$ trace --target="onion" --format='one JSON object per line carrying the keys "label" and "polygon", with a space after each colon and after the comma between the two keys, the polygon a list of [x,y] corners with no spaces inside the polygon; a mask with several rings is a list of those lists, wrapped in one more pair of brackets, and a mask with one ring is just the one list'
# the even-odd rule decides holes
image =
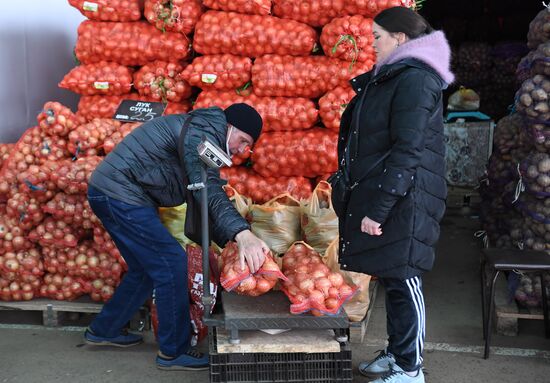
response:
{"label": "onion", "polygon": [[330,281],[333,287],[339,288],[344,282],[342,275],[336,272],[330,272],[332,273],[328,274],[328,278]]}

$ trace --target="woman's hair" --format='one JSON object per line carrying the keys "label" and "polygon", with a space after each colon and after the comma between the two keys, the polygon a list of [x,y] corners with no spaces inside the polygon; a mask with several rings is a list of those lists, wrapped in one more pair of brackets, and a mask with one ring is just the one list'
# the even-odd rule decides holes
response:
{"label": "woman's hair", "polygon": [[420,15],[416,12],[406,7],[398,6],[386,9],[380,13],[374,18],[374,22],[390,33],[396,33],[400,32],[405,34],[410,39],[414,39],[423,35],[433,32],[433,29],[429,23]]}

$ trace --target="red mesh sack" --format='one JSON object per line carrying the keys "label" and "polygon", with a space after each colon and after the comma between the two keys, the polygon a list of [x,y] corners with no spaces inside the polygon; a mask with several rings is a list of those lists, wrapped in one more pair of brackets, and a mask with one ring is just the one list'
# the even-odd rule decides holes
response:
{"label": "red mesh sack", "polygon": [[65,76],[59,84],[59,87],[67,89],[82,95],[120,95],[129,93],[132,85],[132,70],[125,66],[110,62],[103,61],[96,64],[86,64],[75,67]]}
{"label": "red mesh sack", "polygon": [[325,127],[332,130],[339,131],[341,118],[344,111],[351,100],[356,94],[354,90],[349,86],[339,86],[328,92],[319,99],[319,113],[322,121]]}
{"label": "red mesh sack", "polygon": [[143,7],[143,0],[94,0],[90,1],[80,0],[69,0],[69,4],[76,8],[85,16],[90,20],[123,22],[124,21],[137,21],[141,19]]}
{"label": "red mesh sack", "polygon": [[28,169],[22,172],[17,174],[17,180],[19,184],[19,191],[30,197],[35,199],[39,203],[43,203],[53,198],[57,190],[58,190],[56,182],[53,180],[54,174],[63,162],[59,161],[50,161],[40,165],[30,165]]}
{"label": "red mesh sack", "polygon": [[126,123],[121,125],[121,127],[110,136],[104,140],[103,147],[105,154],[109,154],[123,139],[125,137],[135,129],[143,124],[139,122],[134,123]]}
{"label": "red mesh sack", "polygon": [[192,108],[191,102],[188,100],[182,100],[181,102],[177,103],[168,103],[165,110],[163,115],[180,114],[184,114],[190,111]]}
{"label": "red mesh sack", "polygon": [[44,276],[44,280],[43,284],[40,288],[40,296],[46,298],[58,300],[63,300],[72,301],[85,293],[85,284],[80,280],[67,275],[58,274],[51,274],[49,273]]}
{"label": "red mesh sack", "polygon": [[69,194],[76,194],[87,193],[88,182],[91,175],[97,166],[103,159],[103,157],[95,156],[85,157],[80,158],[75,161],[71,161],[63,162],[59,167],[56,173],[52,176],[52,180],[57,183],[58,188]]}
{"label": "red mesh sack", "polygon": [[75,116],[69,108],[64,106],[58,102],[45,102],[43,109],[37,117],[38,123],[41,129],[46,133],[53,136],[60,136],[62,137],[67,135],[78,126],[78,122]]}
{"label": "red mesh sack", "polygon": [[0,274],[11,281],[17,280],[22,281],[29,281],[29,278],[24,278],[29,276],[40,277],[44,274],[44,266],[42,260],[40,251],[37,248],[33,247],[29,249],[15,252],[8,252],[0,256]]}
{"label": "red mesh sack", "polygon": [[42,206],[42,210],[46,213],[50,214],[55,218],[69,224],[85,228],[86,229],[92,229],[95,225],[99,224],[99,220],[95,215],[92,210],[85,194],[73,194],[57,193],[55,197]]}
{"label": "red mesh sack", "polygon": [[313,26],[321,26],[325,25],[335,18],[341,16],[358,14],[372,18],[384,9],[396,6],[414,7],[414,0],[313,0],[273,0],[274,5],[273,12],[278,17],[291,19],[303,22]]}
{"label": "red mesh sack", "polygon": [[69,143],[68,150],[76,157],[80,157],[84,152],[86,156],[96,155],[102,147],[105,139],[110,136],[120,128],[121,122],[116,120],[108,119],[94,118],[91,122],[81,125],[69,134]]}
{"label": "red mesh sack", "polygon": [[15,146],[15,144],[11,143],[0,143],[0,169],[2,168],[3,164],[9,157],[12,151]]}
{"label": "red mesh sack", "polygon": [[125,261],[108,232],[100,225],[96,225],[93,230],[94,244],[95,249],[98,251],[107,253],[121,265],[123,271],[127,271],[127,266]]}
{"label": "red mesh sack", "polygon": [[[129,94],[118,96],[82,96],[79,102],[77,115],[81,118],[87,121],[91,121],[95,118],[113,118],[118,107],[123,100],[131,100],[156,101],[151,98],[142,96],[137,93],[129,93]],[[181,113],[185,113],[191,109],[190,101],[186,100],[183,100],[178,103],[169,102],[164,112],[164,115]]]}
{"label": "red mesh sack", "polygon": [[29,230],[44,219],[44,215],[39,201],[24,193],[18,193],[8,199],[6,207],[6,215],[11,218],[18,220],[20,227],[24,229]]}
{"label": "red mesh sack", "polygon": [[373,20],[359,15],[345,16],[331,20],[331,22],[324,26],[320,38],[320,42],[326,56],[338,58],[342,60],[354,62],[358,61],[361,62],[376,62],[376,54],[373,47],[374,37],[372,30]]}
{"label": "red mesh sack", "polygon": [[158,102],[178,102],[191,96],[192,88],[184,79],[181,74],[183,67],[179,64],[160,61],[155,62],[145,65],[134,74],[134,86],[140,95]]}
{"label": "red mesh sack", "polygon": [[343,304],[354,295],[358,288],[346,284],[343,277],[339,272],[332,272],[317,252],[311,247],[303,242],[297,242],[284,254],[282,270],[288,280],[283,283],[282,289],[291,302],[290,311],[293,315],[310,312],[314,315],[333,315],[339,313]]}
{"label": "red mesh sack", "polygon": [[221,55],[214,55],[202,56],[195,58],[191,64],[186,67],[182,74],[183,78],[187,80],[191,85],[196,86],[204,90],[208,89],[227,90],[238,88],[250,81],[251,77],[252,60],[247,57],[241,57],[229,54],[223,54]]}
{"label": "red mesh sack", "polygon": [[239,94],[233,91],[204,91],[200,93],[194,105],[194,109],[213,106],[217,106],[223,109],[234,103],[245,103],[255,108],[261,116],[263,121],[263,128],[262,132],[309,129],[314,126],[318,119],[318,111],[313,101],[305,98],[279,97],[261,97],[252,93],[248,90]]}
{"label": "red mesh sack", "polygon": [[246,264],[242,271],[240,267],[238,247],[236,243],[230,242],[221,253],[222,269],[220,277],[220,282],[223,288],[227,291],[234,291],[239,294],[250,296],[258,296],[267,292],[273,288],[279,279],[285,280],[285,276],[281,272],[278,265],[273,259],[271,254],[266,256],[264,263],[256,273],[251,274]]}
{"label": "red mesh sack", "polygon": [[0,254],[4,254],[8,252],[14,252],[27,250],[34,247],[34,245],[27,236],[27,230],[24,229],[17,218],[11,218],[6,215],[2,215],[0,218]]}
{"label": "red mesh sack", "polygon": [[250,198],[257,204],[262,204],[281,194],[288,193],[298,200],[309,198],[312,192],[312,188],[310,180],[304,177],[262,177],[251,169],[245,167],[235,166],[237,167],[221,168],[221,178],[226,180],[238,193]]}
{"label": "red mesh sack", "polygon": [[76,228],[69,225],[62,221],[56,221],[53,217],[48,217],[41,223],[28,233],[28,239],[33,242],[38,243],[42,246],[54,246],[58,248],[75,247],[77,246],[79,240],[82,239],[85,234],[84,228]]}
{"label": "red mesh sack", "polygon": [[315,128],[304,131],[278,132],[262,134],[254,147],[254,151],[252,155],[253,169],[264,177],[277,176],[292,176],[315,177],[330,172],[336,171],[338,162],[337,155],[337,145],[338,133],[329,130],[320,128]]}
{"label": "red mesh sack", "polygon": [[184,34],[188,34],[192,33],[198,20],[203,12],[202,5],[200,0],[145,0],[145,7],[144,14],[147,20],[158,29],[164,32],[168,31],[173,32],[179,32]]}
{"label": "red mesh sack", "polygon": [[171,61],[183,60],[188,57],[190,50],[189,40],[179,33],[161,32],[145,21],[120,23],[110,23],[91,21],[83,21],[78,28],[78,37],[75,49],[76,56],[82,63],[87,64],[104,61],[110,61],[127,66],[144,65],[153,60]]}
{"label": "red mesh sack", "polygon": [[345,85],[352,78],[369,71],[374,63],[370,61],[363,63],[356,63],[351,69],[349,63],[333,58],[322,56],[296,57],[288,56],[266,55],[256,59],[252,69],[252,81],[254,85],[253,92],[260,96],[278,96],[315,98],[320,97],[328,91],[340,85]]}
{"label": "red mesh sack", "polygon": [[207,7],[212,9],[226,11],[232,11],[240,13],[248,14],[269,15],[271,12],[272,0],[203,0],[203,4]]}
{"label": "red mesh sack", "polygon": [[247,15],[230,12],[207,11],[200,19],[195,30],[193,46],[196,51],[202,54],[216,54],[227,53],[250,57],[258,57],[265,54],[274,53],[281,55],[306,56],[312,53],[316,48],[316,43],[318,39],[317,32],[309,26],[290,20],[284,20],[271,16]]}
{"label": "red mesh sack", "polygon": [[23,275],[13,272],[2,272],[0,269],[0,300],[7,301],[20,301],[24,300],[27,301],[39,296],[39,291],[42,284],[42,278],[29,273],[24,273]]}

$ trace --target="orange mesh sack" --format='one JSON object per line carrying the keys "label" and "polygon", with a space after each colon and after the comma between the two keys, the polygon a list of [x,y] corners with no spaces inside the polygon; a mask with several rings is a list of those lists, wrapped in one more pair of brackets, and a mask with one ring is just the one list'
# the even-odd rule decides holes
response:
{"label": "orange mesh sack", "polygon": [[69,108],[58,102],[46,102],[42,110],[37,117],[38,123],[43,132],[50,135],[63,137],[68,135],[70,131],[74,130],[79,125],[76,117]]}
{"label": "orange mesh sack", "polygon": [[104,61],[96,64],[87,64],[78,66],[72,69],[63,79],[59,84],[59,87],[67,89],[82,95],[96,95],[100,94],[107,95],[122,95],[130,92],[132,84],[132,70],[125,66]]}
{"label": "orange mesh sack", "polygon": [[196,51],[202,54],[218,54],[227,53],[249,57],[257,57],[270,53],[282,55],[307,56],[315,50],[318,37],[316,31],[307,25],[290,20],[284,20],[270,16],[248,15],[231,12],[208,11],[200,18],[195,30],[193,46]]}
{"label": "orange mesh sack", "polygon": [[252,59],[238,56],[227,54],[220,55],[208,55],[195,58],[191,64],[186,67],[182,74],[183,78],[187,80],[192,85],[204,89],[231,90],[242,86],[248,82],[251,78]]}
{"label": "orange mesh sack", "polygon": [[166,61],[186,60],[190,52],[189,40],[182,34],[169,32],[163,33],[145,21],[133,22],[107,23],[87,20],[81,23],[78,29],[78,36],[75,51],[77,57],[82,63],[86,64],[109,61],[128,66],[144,65],[151,61],[159,60]]}
{"label": "orange mesh sack", "polygon": [[184,79],[181,75],[183,68],[180,64],[157,61],[156,62],[145,65],[136,72],[134,76],[134,85],[140,95],[151,99],[158,102],[177,102],[190,97],[192,91],[191,87]]}
{"label": "orange mesh sack", "polygon": [[220,256],[221,260],[222,269],[220,277],[220,282],[223,288],[227,291],[234,291],[238,294],[252,296],[258,296],[267,292],[273,288],[279,279],[286,280],[279,267],[273,259],[271,254],[266,255],[264,263],[256,273],[251,274],[249,269],[245,262],[245,269],[241,269],[239,258],[239,249],[235,242],[230,242],[223,250]]}
{"label": "orange mesh sack", "polygon": [[204,91],[200,93],[193,108],[200,108],[212,106],[217,106],[223,109],[234,103],[245,103],[255,108],[261,116],[263,121],[263,127],[262,132],[294,130],[300,130],[312,128],[318,120],[318,111],[313,101],[306,98],[288,97],[260,97],[250,92],[248,87],[246,91],[238,93],[234,91]]}
{"label": "orange mesh sack", "polygon": [[344,303],[343,307],[351,322],[358,322],[362,321],[367,313],[370,304],[369,285],[371,280],[371,276],[367,274],[355,272],[345,271],[341,270],[338,261],[338,247],[339,241],[336,237],[326,250],[323,260],[330,269],[334,272],[338,272],[343,276],[344,280],[347,284],[357,286],[357,293]]}
{"label": "orange mesh sack", "polygon": [[340,86],[329,91],[319,99],[319,113],[324,126],[329,129],[336,131],[339,131],[340,127],[341,117],[348,104],[356,94],[354,90],[348,85],[346,86]]}
{"label": "orange mesh sack", "polygon": [[252,157],[253,169],[264,177],[277,176],[293,176],[314,177],[337,170],[337,133],[326,129],[315,128],[303,131],[275,132],[262,134],[255,145]]}
{"label": "orange mesh sack", "polygon": [[354,296],[358,287],[346,283],[342,274],[337,271],[332,271],[324,262],[320,255],[315,250],[305,243],[300,241],[293,244],[283,257],[282,262],[282,271],[288,280],[283,283],[282,289],[291,302],[290,310],[291,314],[301,314],[307,312],[317,316],[338,314],[341,310],[343,304]]}
{"label": "orange mesh sack", "polygon": [[384,9],[396,6],[414,7],[415,3],[414,0],[273,0],[274,4],[273,9],[274,16],[291,19],[303,22],[313,26],[321,26],[325,25],[335,18],[340,16],[349,15],[362,15],[372,18]]}
{"label": "orange mesh sack", "polygon": [[226,179],[231,186],[239,193],[252,199],[253,203],[260,204],[265,203],[279,195],[287,193],[297,200],[305,199],[310,197],[312,192],[312,188],[310,180],[304,177],[262,177],[251,169],[241,166],[235,166],[221,169],[221,178]]}
{"label": "orange mesh sack", "polygon": [[373,67],[373,62],[356,63],[351,69],[348,62],[324,56],[294,57],[290,56],[266,55],[256,59],[252,69],[252,81],[254,85],[253,92],[259,96],[274,96],[297,97],[316,98],[320,97],[330,90],[340,85],[346,85],[348,81],[358,75],[369,71]]}
{"label": "orange mesh sack", "polygon": [[321,45],[326,56],[338,58],[342,60],[349,61],[353,63],[357,61],[362,62],[376,62],[376,55],[373,47],[374,37],[372,30],[373,20],[359,15],[352,16],[344,16],[333,20],[324,26],[320,38]]}
{"label": "orange mesh sack", "polygon": [[69,4],[76,8],[85,16],[90,20],[103,21],[113,21],[117,22],[130,21],[137,21],[141,19],[143,7],[143,0],[93,0],[89,1],[83,0],[69,0]]}
{"label": "orange mesh sack", "polygon": [[227,11],[231,11],[248,14],[269,15],[271,12],[272,0],[203,0],[203,4],[209,8],[217,10]]}
{"label": "orange mesh sack", "polygon": [[167,31],[188,34],[192,33],[198,20],[203,12],[200,0],[145,0],[145,8],[144,12],[146,19],[158,29],[164,32]]}

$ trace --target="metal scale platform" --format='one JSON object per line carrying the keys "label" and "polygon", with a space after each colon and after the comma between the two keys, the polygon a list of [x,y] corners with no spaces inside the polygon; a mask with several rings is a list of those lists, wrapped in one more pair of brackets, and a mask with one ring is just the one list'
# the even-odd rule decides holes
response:
{"label": "metal scale platform", "polygon": [[204,318],[205,325],[222,328],[229,332],[230,336],[229,341],[234,344],[239,344],[239,330],[296,329],[334,329],[337,341],[345,343],[348,339],[349,319],[343,310],[339,315],[318,317],[310,314],[290,314],[290,300],[280,291],[271,291],[259,297],[242,296],[237,294],[223,291],[221,295],[221,308],[211,316]]}

